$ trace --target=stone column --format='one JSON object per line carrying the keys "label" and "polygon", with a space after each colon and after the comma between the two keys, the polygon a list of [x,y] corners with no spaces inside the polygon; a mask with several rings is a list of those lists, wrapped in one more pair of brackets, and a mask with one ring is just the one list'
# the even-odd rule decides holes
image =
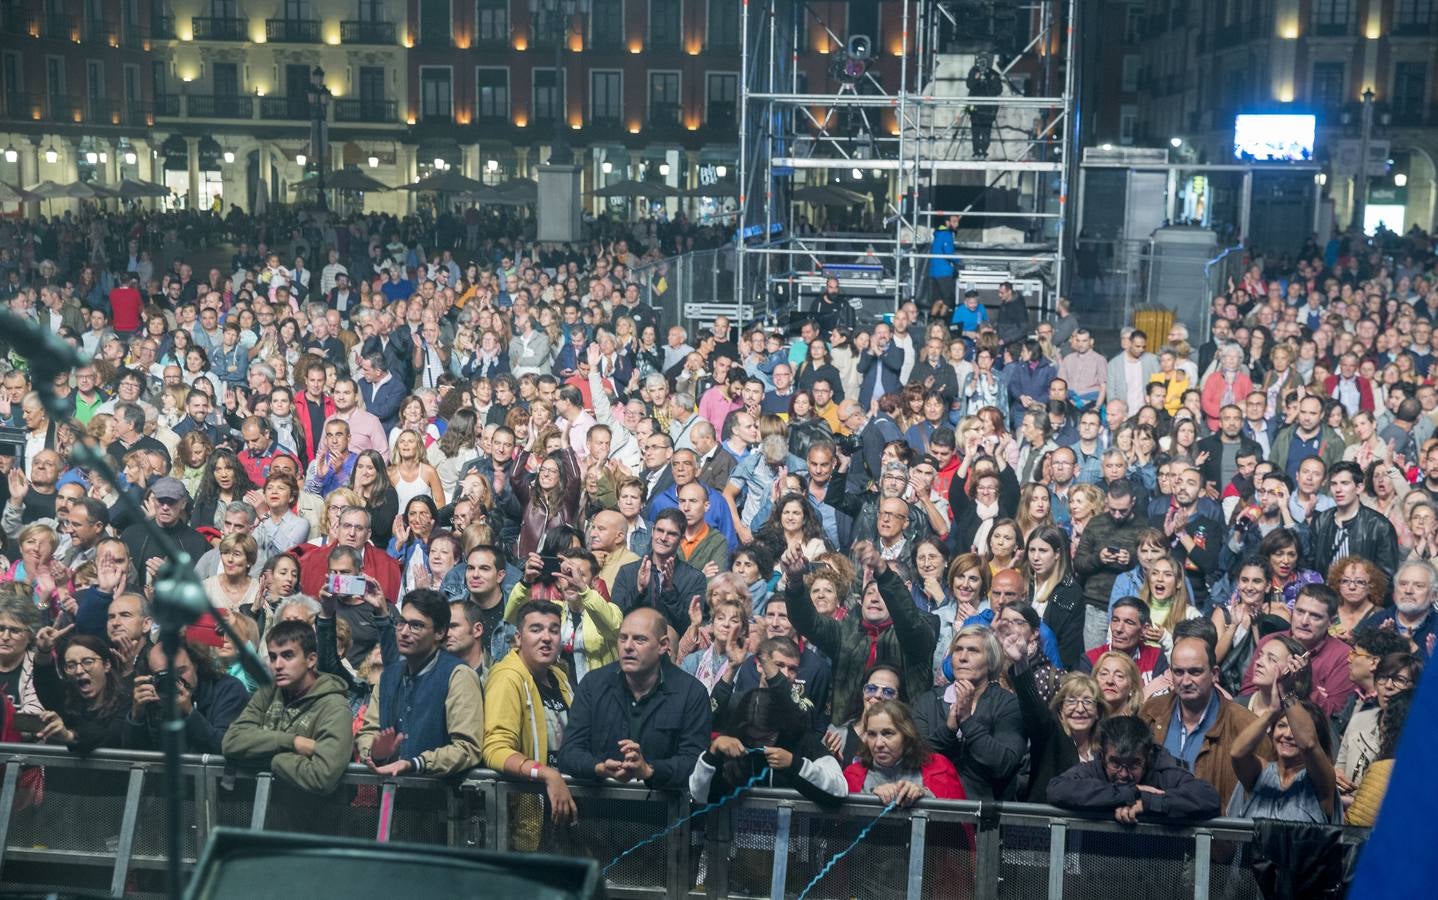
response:
{"label": "stone column", "polygon": [[[35,186],[40,180],[39,174],[38,137],[27,140],[22,140],[17,147],[19,155],[18,161],[20,176],[20,184],[22,188]],[[36,201],[27,201],[24,205],[24,213],[28,218],[37,219],[40,214],[40,203]]]}
{"label": "stone column", "polygon": [[187,171],[188,175],[186,209],[196,209],[200,201],[199,192],[200,188],[199,167],[199,137],[185,137],[187,152]]}

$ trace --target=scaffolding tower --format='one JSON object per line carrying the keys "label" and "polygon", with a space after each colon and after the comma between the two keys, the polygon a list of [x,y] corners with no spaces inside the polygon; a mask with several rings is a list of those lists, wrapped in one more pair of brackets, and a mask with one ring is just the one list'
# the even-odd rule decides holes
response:
{"label": "scaffolding tower", "polygon": [[[1076,65],[1074,42],[1079,0],[850,0],[849,6],[817,0],[747,0],[742,6],[739,184],[742,215],[735,267],[742,317],[775,319],[801,307],[833,275],[867,320],[892,311],[909,298],[928,311],[930,260],[939,256],[956,262],[958,293],[973,287],[991,304],[1001,282],[1010,280],[1032,309],[1049,310],[1064,288],[1064,258],[1071,225],[1066,201],[1076,161]],[[952,213],[960,215],[955,254],[931,253],[933,233]],[[994,74],[971,94],[968,75],[986,54]],[[980,140],[986,122],[992,140],[985,155]],[[830,57],[816,73],[816,49]],[[878,14],[854,15],[862,3]],[[867,25],[879,33],[850,33]],[[823,224],[810,224],[809,209]]]}

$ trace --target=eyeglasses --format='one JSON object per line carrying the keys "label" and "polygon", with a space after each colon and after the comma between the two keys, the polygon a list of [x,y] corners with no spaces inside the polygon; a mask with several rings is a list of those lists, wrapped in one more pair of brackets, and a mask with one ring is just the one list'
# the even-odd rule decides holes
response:
{"label": "eyeglasses", "polygon": [[1097,704],[1094,699],[1087,697],[1069,697],[1064,699],[1062,706],[1065,709],[1079,709],[1091,711],[1097,709]]}
{"label": "eyeglasses", "polygon": [[430,624],[416,620],[399,619],[395,625],[396,631],[404,630],[418,633],[426,631],[430,628]]}
{"label": "eyeglasses", "polygon": [[64,665],[64,671],[68,674],[74,674],[82,670],[90,670],[96,668],[102,661],[100,657],[91,656],[86,658],[74,661],[67,661]]}
{"label": "eyeglasses", "polygon": [[1348,587],[1367,587],[1371,584],[1367,578],[1344,578],[1340,580],[1341,586]]}
{"label": "eyeglasses", "polygon": [[1414,683],[1410,677],[1403,675],[1380,675],[1375,680],[1375,684],[1390,683],[1399,688],[1404,689],[1412,687]]}
{"label": "eyeglasses", "polygon": [[28,633],[28,629],[22,626],[12,626],[0,624],[0,636],[20,636]]}
{"label": "eyeglasses", "polygon": [[896,698],[898,694],[897,689],[893,687],[879,685],[871,683],[866,683],[863,688],[864,697],[870,697],[877,696],[887,700]]}

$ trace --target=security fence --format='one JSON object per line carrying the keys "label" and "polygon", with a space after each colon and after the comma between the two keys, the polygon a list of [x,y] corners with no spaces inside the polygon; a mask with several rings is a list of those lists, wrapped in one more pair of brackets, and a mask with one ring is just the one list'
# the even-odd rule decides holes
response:
{"label": "security fence", "polygon": [[[710,327],[717,315],[726,315],[735,326],[741,326],[766,312],[751,302],[740,303],[741,293],[736,286],[736,251],[733,245],[716,249],[695,251],[643,264],[632,271],[633,280],[640,285],[641,300],[659,312],[665,326],[678,324],[692,334],[695,327]],[[665,335],[657,336],[660,346],[664,343]]]}
{"label": "security fence", "polygon": [[[607,891],[614,897],[796,897],[807,888],[813,898],[1111,898],[1248,898],[1260,895],[1251,866],[1252,821],[1221,818],[1186,828],[1156,825],[1121,826],[1111,820],[1079,819],[1055,808],[1023,804],[929,801],[879,817],[884,805],[871,796],[853,796],[837,808],[821,808],[788,790],[752,789],[720,809],[681,823],[692,807],[685,796],[633,786],[573,782],[579,822],[571,827],[554,827],[543,819],[542,786],[478,770],[460,782],[418,777],[385,778],[353,765],[334,797],[297,799],[267,773],[235,773],[217,756],[186,756],[183,768],[185,865],[192,867],[215,826],[279,830],[503,851],[532,850],[597,859],[606,868]],[[127,897],[158,894],[163,888],[165,819],[161,754],[103,751],[81,758],[53,746],[0,744],[0,881],[9,891],[82,890]],[[869,827],[862,841],[825,873],[824,865]],[[1357,844],[1364,833],[1349,829],[1343,841]]]}

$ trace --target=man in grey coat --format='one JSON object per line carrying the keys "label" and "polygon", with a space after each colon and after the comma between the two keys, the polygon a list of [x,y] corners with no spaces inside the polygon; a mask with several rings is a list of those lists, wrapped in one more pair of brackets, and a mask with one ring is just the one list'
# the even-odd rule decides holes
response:
{"label": "man in grey coat", "polygon": [[[1125,400],[1130,411],[1137,411],[1144,403],[1144,390],[1152,375],[1158,372],[1159,364],[1156,355],[1147,352],[1147,335],[1139,329],[1126,328],[1120,333],[1124,350],[1109,361],[1107,397]],[[1118,423],[1108,423],[1110,427],[1117,427]]]}

